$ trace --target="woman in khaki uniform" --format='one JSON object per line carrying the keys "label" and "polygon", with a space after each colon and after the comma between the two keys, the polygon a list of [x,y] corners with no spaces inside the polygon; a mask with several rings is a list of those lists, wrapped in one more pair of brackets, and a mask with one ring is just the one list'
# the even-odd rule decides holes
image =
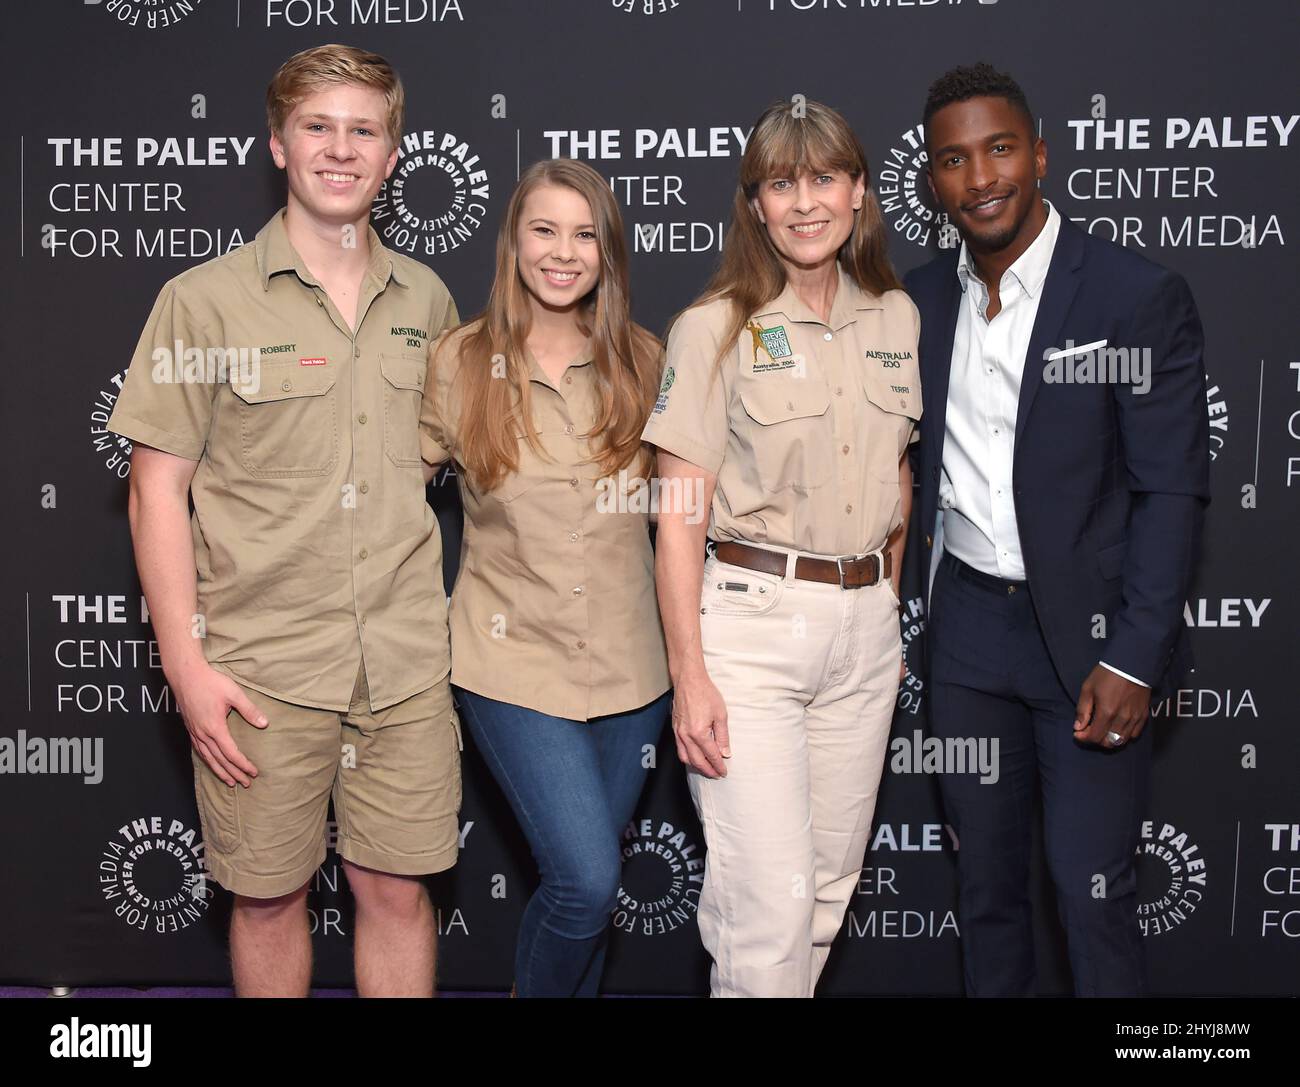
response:
{"label": "woman in khaki uniform", "polygon": [[452,678],[462,716],[522,826],[540,870],[542,883],[525,908],[517,943],[515,985],[519,996],[595,996],[602,968],[607,930],[620,881],[620,833],[631,817],[646,776],[645,751],[657,743],[669,711],[666,655],[655,601],[647,503],[628,493],[648,484],[653,457],[640,438],[658,386],[658,342],[630,320],[622,221],[607,182],[586,164],[556,159],[536,164],[522,175],[498,235],[496,275],[486,312],[435,343],[421,421],[423,458],[431,467],[454,457],[466,521],[460,569],[451,604]]}
{"label": "woman in khaki uniform", "polygon": [[702,940],[713,958],[713,995],[811,996],[859,876],[880,778],[901,668],[897,585],[910,506],[911,478],[905,451],[920,415],[916,309],[900,288],[887,258],[885,231],[862,148],[842,116],[810,101],[801,116],[779,103],[761,115],[746,149],[721,265],[702,297],[671,327],[661,390],[643,437],[657,446],[663,487],[702,485],[711,509],[707,527],[678,510],[660,508],[656,577],[674,687],[673,728],[709,849],[698,913]]}

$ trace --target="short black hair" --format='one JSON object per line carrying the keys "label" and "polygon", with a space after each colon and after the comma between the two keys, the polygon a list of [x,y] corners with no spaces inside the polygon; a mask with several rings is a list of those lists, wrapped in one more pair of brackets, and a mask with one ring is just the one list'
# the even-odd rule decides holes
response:
{"label": "short black hair", "polygon": [[953,68],[943,74],[929,88],[923,112],[923,122],[928,143],[929,122],[935,113],[950,104],[980,97],[1002,97],[1023,113],[1033,134],[1037,134],[1035,120],[1024,93],[1019,84],[1008,74],[999,72],[988,63],[979,62],[972,65]]}

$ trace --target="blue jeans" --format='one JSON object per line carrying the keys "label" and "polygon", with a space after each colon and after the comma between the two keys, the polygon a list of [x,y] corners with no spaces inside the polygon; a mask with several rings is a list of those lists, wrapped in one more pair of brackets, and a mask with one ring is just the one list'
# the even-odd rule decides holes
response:
{"label": "blue jeans", "polygon": [[579,721],[560,718],[488,698],[457,687],[455,691],[463,720],[515,813],[540,870],[541,883],[524,910],[518,937],[514,972],[518,996],[596,996],[604,961],[610,917],[621,882],[620,835],[633,813],[646,778],[643,746],[657,744],[671,706],[670,692],[634,711]]}

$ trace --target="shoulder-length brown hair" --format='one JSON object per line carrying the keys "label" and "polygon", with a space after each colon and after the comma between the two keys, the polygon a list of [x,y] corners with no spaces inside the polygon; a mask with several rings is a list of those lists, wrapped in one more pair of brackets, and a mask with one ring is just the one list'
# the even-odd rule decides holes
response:
{"label": "shoulder-length brown hair", "polygon": [[741,160],[731,217],[718,267],[695,305],[722,298],[732,302],[731,321],[717,351],[718,365],[737,340],[749,316],[778,296],[787,284],[782,260],[751,204],[764,180],[841,170],[855,181],[861,176],[865,189],[862,205],[855,214],[853,229],[836,256],[841,269],[862,289],[878,295],[901,286],[889,258],[885,225],[874,190],[865,151],[846,120],[836,110],[810,99],[799,110],[790,102],[777,102],[768,107],[757,120]]}
{"label": "shoulder-length brown hair", "polygon": [[479,491],[489,491],[518,466],[518,433],[522,432],[535,452],[543,455],[532,420],[529,370],[525,346],[532,319],[527,290],[518,273],[517,229],[526,197],[540,185],[564,185],[580,194],[590,206],[600,260],[599,282],[579,305],[579,328],[590,338],[601,406],[590,434],[593,461],[605,476],[636,462],[635,473],[648,471],[652,458],[639,437],[656,397],[659,381],[659,343],[650,332],[633,324],[630,315],[627,256],[622,219],[608,183],[590,166],[568,158],[533,163],[520,177],[498,231],[494,281],[485,311],[473,318],[460,342],[458,447],[453,454]]}

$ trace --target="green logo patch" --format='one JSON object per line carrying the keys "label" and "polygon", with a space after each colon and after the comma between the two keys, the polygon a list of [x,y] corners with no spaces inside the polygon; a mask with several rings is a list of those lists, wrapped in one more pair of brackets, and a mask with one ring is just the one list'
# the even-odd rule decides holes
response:
{"label": "green logo patch", "polygon": [[770,329],[761,329],[759,333],[764,348],[773,360],[791,355],[792,353],[786,331],[783,325]]}
{"label": "green logo patch", "polygon": [[662,413],[666,409],[668,393],[672,386],[675,380],[675,371],[673,367],[669,366],[664,373],[656,403],[653,409],[654,414]]}

